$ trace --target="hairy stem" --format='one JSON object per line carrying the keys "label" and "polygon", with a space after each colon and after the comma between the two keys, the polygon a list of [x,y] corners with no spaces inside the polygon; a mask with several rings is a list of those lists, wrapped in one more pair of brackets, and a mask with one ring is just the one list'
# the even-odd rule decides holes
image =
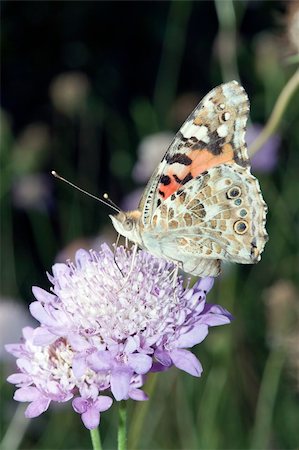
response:
{"label": "hairy stem", "polygon": [[91,439],[92,443],[92,446],[93,450],[102,450],[102,447],[100,437],[99,429],[98,428],[94,428],[96,429],[90,430]]}
{"label": "hairy stem", "polygon": [[271,115],[266,125],[260,134],[257,138],[249,148],[249,155],[252,156],[260,149],[275,131],[282,117],[289,102],[296,90],[299,86],[299,69],[294,73],[294,74],[289,80],[281,92],[277,100]]}
{"label": "hairy stem", "polygon": [[126,427],[127,427],[126,421],[127,417],[127,412],[126,403],[125,401],[121,401],[119,405],[119,413],[118,434],[118,450],[126,450],[127,446],[127,431]]}

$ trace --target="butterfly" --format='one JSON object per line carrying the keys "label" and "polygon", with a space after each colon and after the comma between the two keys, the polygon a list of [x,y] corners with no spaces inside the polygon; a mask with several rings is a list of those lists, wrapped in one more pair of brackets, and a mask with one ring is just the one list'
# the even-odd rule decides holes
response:
{"label": "butterfly", "polygon": [[119,213],[110,217],[117,232],[155,256],[173,261],[185,272],[199,277],[220,275],[222,260],[245,264],[258,263],[268,238],[265,227],[267,208],[262,196],[258,180],[251,174],[245,139],[246,124],[249,113],[249,100],[244,88],[235,80],[216,87],[207,94],[189,116],[173,139],[162,160],[148,182],[137,209],[133,211]]}

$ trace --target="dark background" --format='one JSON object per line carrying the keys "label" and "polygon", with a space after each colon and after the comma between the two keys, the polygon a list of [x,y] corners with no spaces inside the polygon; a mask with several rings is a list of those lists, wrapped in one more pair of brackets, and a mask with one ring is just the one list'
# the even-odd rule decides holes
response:
{"label": "dark background", "polygon": [[[297,2],[269,1],[225,1],[126,2],[55,1],[33,2],[2,1],[1,9],[2,148],[1,152],[2,264],[1,274],[3,335],[5,343],[18,340],[25,309],[32,299],[31,288],[33,284],[49,289],[45,273],[55,261],[72,258],[77,248],[96,246],[101,239],[112,243],[115,236],[108,218],[109,210],[76,192],[51,177],[48,173],[53,169],[100,197],[106,190],[115,202],[122,204],[129,193],[144,185],[131,175],[138,156],[138,145],[148,136],[163,131],[175,132],[203,95],[219,83],[239,77],[251,100],[251,127],[267,122],[277,98],[299,64],[291,59],[298,51],[290,39],[290,29]],[[295,448],[298,443],[299,329],[298,282],[298,169],[299,165],[298,92],[285,110],[277,131],[280,144],[275,163],[256,170],[269,210],[267,227],[270,238],[261,262],[256,266],[229,266],[217,282],[208,300],[226,306],[236,318],[231,327],[214,330],[197,352],[204,366],[204,375],[198,380],[174,370],[161,375],[150,402],[137,448],[198,448],[202,449]],[[20,449],[89,448],[89,436],[69,406],[52,410],[30,422],[24,419],[18,430]],[[3,435],[14,427],[16,403],[11,400],[13,388],[5,383],[2,387],[3,408],[2,423]],[[115,448],[116,419],[113,409],[102,416],[101,431],[105,448]],[[133,425],[143,406],[131,403],[131,442],[139,436]],[[13,372],[13,362],[3,355],[3,376]]]}

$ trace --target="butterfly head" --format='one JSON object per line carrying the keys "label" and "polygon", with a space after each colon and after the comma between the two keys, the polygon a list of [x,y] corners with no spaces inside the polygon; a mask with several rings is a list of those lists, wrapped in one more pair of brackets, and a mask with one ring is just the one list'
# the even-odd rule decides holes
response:
{"label": "butterfly head", "polygon": [[126,212],[120,212],[114,216],[110,215],[113,225],[117,232],[131,241],[138,244],[142,247],[142,241],[140,233],[139,221],[141,213],[137,210],[136,211]]}

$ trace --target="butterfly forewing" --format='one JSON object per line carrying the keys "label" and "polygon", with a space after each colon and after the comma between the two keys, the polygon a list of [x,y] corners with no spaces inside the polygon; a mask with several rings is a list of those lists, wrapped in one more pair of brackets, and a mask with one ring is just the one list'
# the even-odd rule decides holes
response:
{"label": "butterfly forewing", "polygon": [[249,111],[249,103],[247,95],[242,87],[235,80],[217,87],[207,94],[186,120],[170,145],[156,171],[148,184],[139,206],[143,216],[143,224],[148,225],[155,209],[183,185],[201,173],[213,167],[232,161],[239,165],[244,166],[248,165],[248,159],[245,141],[245,128]]}

